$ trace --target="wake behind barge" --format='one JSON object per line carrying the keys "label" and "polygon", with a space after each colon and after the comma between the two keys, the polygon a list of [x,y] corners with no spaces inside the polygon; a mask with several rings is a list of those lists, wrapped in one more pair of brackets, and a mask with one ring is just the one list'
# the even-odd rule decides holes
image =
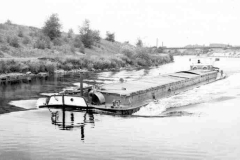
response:
{"label": "wake behind barge", "polygon": [[71,95],[54,95],[48,98],[45,104],[44,104],[39,107],[68,107],[79,110],[91,110],[97,112],[103,112],[108,114],[127,115],[133,114],[133,113],[138,111],[141,107],[146,105],[153,101],[159,100],[164,97],[170,96],[192,88],[216,81],[220,79],[225,78],[220,72],[213,70],[191,70],[189,71],[182,71],[170,74],[161,75],[154,77],[132,81],[122,82],[102,85],[100,88],[91,90],[88,91],[87,96],[84,97]]}

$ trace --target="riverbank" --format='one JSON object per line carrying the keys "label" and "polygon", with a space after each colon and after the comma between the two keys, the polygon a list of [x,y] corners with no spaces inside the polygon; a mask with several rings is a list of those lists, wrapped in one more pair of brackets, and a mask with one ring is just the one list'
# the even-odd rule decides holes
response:
{"label": "riverbank", "polygon": [[61,57],[48,57],[36,58],[31,60],[27,59],[26,60],[22,59],[4,59],[0,60],[0,75],[6,75],[6,76],[10,73],[25,73],[29,72],[34,74],[38,74],[42,72],[46,72],[51,73],[57,72],[61,70],[66,71],[77,70],[100,71],[118,70],[122,68],[129,68],[144,67],[157,66],[172,62],[174,60],[172,55],[168,54],[150,54],[146,52],[134,53],[129,52],[131,51],[126,50],[123,54],[119,54],[114,56],[102,56],[80,57],[76,56],[76,57],[71,56]]}

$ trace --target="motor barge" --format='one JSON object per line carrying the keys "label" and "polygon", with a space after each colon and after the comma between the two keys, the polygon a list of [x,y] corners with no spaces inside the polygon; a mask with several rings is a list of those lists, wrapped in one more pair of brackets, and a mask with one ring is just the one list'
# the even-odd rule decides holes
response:
{"label": "motor barge", "polygon": [[106,84],[99,87],[95,87],[91,90],[89,89],[86,91],[84,93],[82,88],[82,96],[78,96],[70,94],[53,95],[47,98],[46,102],[38,107],[53,107],[62,108],[62,107],[80,110],[90,110],[96,112],[103,112],[108,114],[127,115],[133,114],[133,113],[138,111],[142,107],[148,104],[152,101],[160,100],[161,98],[170,96],[192,88],[216,81],[220,79],[225,78],[221,72],[214,70],[191,70],[187,71],[182,71],[170,74],[156,76],[156,77],[147,78],[133,81],[121,81],[118,83]]}

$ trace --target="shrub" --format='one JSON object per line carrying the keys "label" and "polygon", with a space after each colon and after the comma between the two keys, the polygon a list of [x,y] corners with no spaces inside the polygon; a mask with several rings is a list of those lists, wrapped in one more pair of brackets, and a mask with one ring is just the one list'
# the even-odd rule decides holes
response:
{"label": "shrub", "polygon": [[31,42],[29,37],[25,37],[24,36],[23,41],[22,43],[26,45],[30,43]]}
{"label": "shrub", "polygon": [[11,39],[10,40],[9,45],[16,48],[20,47],[18,38],[15,36]]}
{"label": "shrub", "polygon": [[83,44],[80,36],[76,36],[74,39],[74,43],[73,41],[74,45],[74,47],[79,48],[79,50],[81,53],[85,53],[85,51],[84,44]]}
{"label": "shrub", "polygon": [[74,46],[71,46],[70,49],[71,52],[74,53],[75,53],[76,50]]}
{"label": "shrub", "polygon": [[4,40],[0,34],[0,43],[3,43],[4,41]]}
{"label": "shrub", "polygon": [[5,23],[5,24],[10,25],[12,25],[12,22],[8,19]]}
{"label": "shrub", "polygon": [[139,38],[137,41],[136,46],[139,47],[143,47],[143,43],[141,39]]}
{"label": "shrub", "polygon": [[69,43],[69,39],[66,37],[64,37],[63,40],[65,43]]}
{"label": "shrub", "polygon": [[144,59],[137,57],[136,60],[135,60],[137,65],[142,66],[148,66],[148,65],[145,59]]}
{"label": "shrub", "polygon": [[61,46],[63,43],[61,39],[60,38],[57,38],[53,39],[53,42],[54,46]]}
{"label": "shrub", "polygon": [[126,45],[122,47],[121,52],[121,53],[130,58],[132,58],[135,54],[135,50],[131,47],[127,45]]}
{"label": "shrub", "polygon": [[44,63],[39,61],[32,61],[28,62],[29,69],[31,72],[36,74],[40,72],[45,72],[46,71]]}
{"label": "shrub", "polygon": [[28,65],[24,63],[20,63],[19,68],[20,72],[27,72],[29,70],[29,66]]}
{"label": "shrub", "polygon": [[0,24],[0,29],[4,30],[8,30],[8,27],[6,25],[2,24]]}
{"label": "shrub", "polygon": [[120,57],[119,57],[126,65],[129,64],[130,65],[134,65],[133,59],[130,58],[125,55],[124,55]]}
{"label": "shrub", "polygon": [[173,62],[174,60],[173,54],[169,53],[170,61]]}
{"label": "shrub", "polygon": [[21,37],[25,36],[24,35],[22,30],[19,30],[18,32],[18,36]]}
{"label": "shrub", "polygon": [[73,38],[74,33],[73,30],[74,29],[69,29],[68,34],[68,38],[71,38],[69,39]]}
{"label": "shrub", "polygon": [[7,64],[7,68],[6,68],[8,72],[20,72],[20,66],[19,68],[20,64],[20,63],[13,60],[9,60],[11,61],[7,61],[6,66]]}
{"label": "shrub", "polygon": [[37,40],[34,45],[34,48],[43,49],[47,48],[50,49],[51,47],[51,43],[49,38],[43,35],[41,35]]}
{"label": "shrub", "polygon": [[57,64],[52,62],[46,62],[45,67],[47,72],[52,73],[54,73],[54,71],[56,68]]}
{"label": "shrub", "polygon": [[0,63],[0,73],[5,73],[6,71],[6,67],[5,62],[1,60]]}
{"label": "shrub", "polygon": [[94,65],[91,63],[87,63],[86,66],[87,69],[91,71],[92,70],[93,70]]}
{"label": "shrub", "polygon": [[62,69],[66,70],[70,70],[73,69],[73,64],[71,63],[67,63],[63,65],[62,68]]}
{"label": "shrub", "polygon": [[1,49],[3,52],[7,52],[11,49],[6,45],[3,45],[2,47],[1,45]]}
{"label": "shrub", "polygon": [[81,37],[79,35],[74,38],[74,42],[72,43],[74,43],[74,47],[79,48],[83,47],[83,44],[81,40]]}
{"label": "shrub", "polygon": [[79,48],[79,52],[85,54],[85,49],[86,48],[83,47]]}
{"label": "shrub", "polygon": [[101,39],[100,36],[100,31],[98,30],[92,30],[92,34],[94,41],[95,42],[99,43]]}
{"label": "shrub", "polygon": [[111,42],[115,42],[115,33],[111,33],[107,31],[106,34],[106,39],[105,37],[106,40]]}

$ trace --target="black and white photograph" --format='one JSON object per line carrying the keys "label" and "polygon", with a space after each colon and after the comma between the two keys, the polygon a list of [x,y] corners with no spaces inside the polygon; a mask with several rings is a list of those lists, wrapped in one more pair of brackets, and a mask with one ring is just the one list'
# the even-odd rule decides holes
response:
{"label": "black and white photograph", "polygon": [[0,12],[0,160],[240,160],[240,40],[237,36],[240,32],[240,1],[235,0],[59,0],[0,0],[1,7]]}

